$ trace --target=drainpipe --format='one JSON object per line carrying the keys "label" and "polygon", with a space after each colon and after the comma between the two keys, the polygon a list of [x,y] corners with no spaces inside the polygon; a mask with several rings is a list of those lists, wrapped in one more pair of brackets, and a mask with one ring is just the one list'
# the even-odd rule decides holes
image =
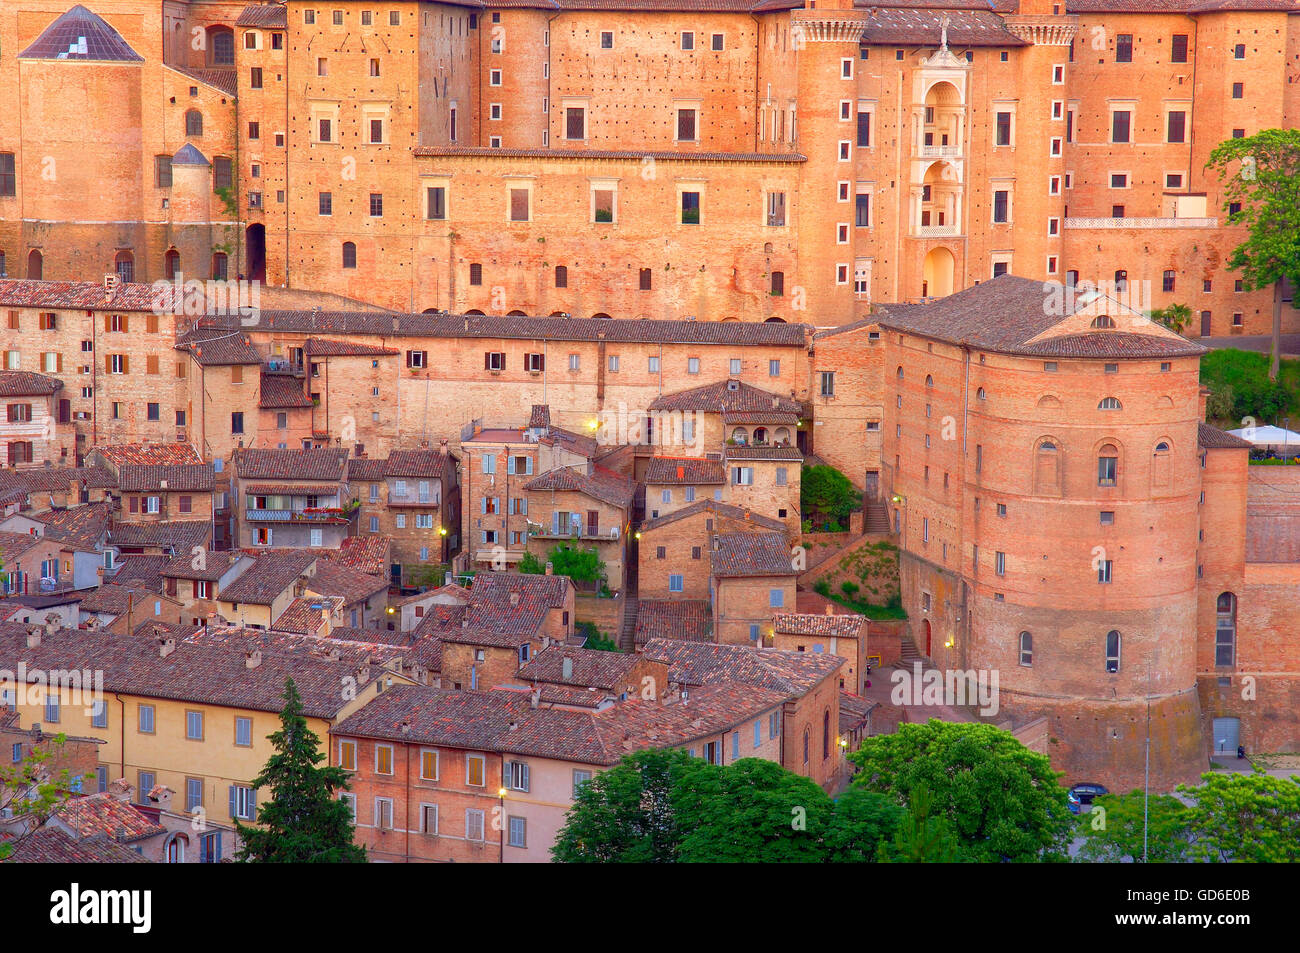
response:
{"label": "drainpipe", "polygon": [[410,763],[411,744],[408,738],[405,744],[405,808],[404,857],[406,862],[410,863],[410,835],[411,821],[410,817],[411,797],[411,786]]}
{"label": "drainpipe", "polygon": [[119,732],[120,776],[125,778],[125,703],[120,694],[121,693],[114,693],[114,697],[118,700],[120,708],[119,727]]}

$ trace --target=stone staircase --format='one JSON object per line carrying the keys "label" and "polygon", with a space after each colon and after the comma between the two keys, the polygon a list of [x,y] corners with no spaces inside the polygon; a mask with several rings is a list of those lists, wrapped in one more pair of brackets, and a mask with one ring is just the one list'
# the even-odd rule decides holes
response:
{"label": "stone staircase", "polygon": [[901,638],[900,645],[900,666],[910,671],[918,661],[924,670],[934,667],[932,661],[927,657],[921,654],[911,637],[906,635]]}
{"label": "stone staircase", "polygon": [[890,525],[888,507],[883,501],[871,501],[865,505],[865,523],[864,527],[867,534],[888,534],[891,529]]}
{"label": "stone staircase", "polygon": [[625,597],[622,625],[618,641],[620,650],[626,653],[632,653],[635,649],[635,630],[639,601],[637,597],[628,593]]}

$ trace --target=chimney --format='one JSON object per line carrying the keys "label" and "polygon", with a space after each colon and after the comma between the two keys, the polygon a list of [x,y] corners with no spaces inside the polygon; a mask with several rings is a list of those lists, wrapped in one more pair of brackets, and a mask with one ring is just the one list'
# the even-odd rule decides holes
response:
{"label": "chimney", "polygon": [[825,608],[825,615],[830,616],[834,615],[834,609],[832,604],[827,604]]}
{"label": "chimney", "polygon": [[170,810],[173,798],[175,792],[169,787],[164,784],[157,784],[148,794],[149,798],[163,811]]}
{"label": "chimney", "polygon": [[120,277],[116,274],[104,274],[104,289],[107,296],[111,298],[118,288],[120,281]]}
{"label": "chimney", "polygon": [[108,793],[114,798],[129,804],[130,803],[135,790],[134,786],[124,778],[119,778],[112,782],[108,788]]}
{"label": "chimney", "polygon": [[540,696],[541,692],[539,688],[535,688],[530,694],[530,707],[534,709],[538,708],[540,700]]}
{"label": "chimney", "polygon": [[771,399],[772,409],[775,410],[779,408],[779,398],[774,395]]}
{"label": "chimney", "polygon": [[169,635],[158,640],[160,658],[165,658],[174,653],[176,645],[174,636]]}
{"label": "chimney", "polygon": [[553,575],[553,565],[549,560],[545,565],[545,575],[549,576]]}
{"label": "chimney", "polygon": [[445,456],[449,454],[448,443],[448,438],[441,438],[439,441],[439,451],[441,455]]}
{"label": "chimney", "polygon": [[[519,603],[519,592],[510,592],[510,605],[513,607],[517,607]],[[550,565],[548,562],[548,567]],[[549,569],[548,574],[549,576]]]}
{"label": "chimney", "polygon": [[43,629],[44,635],[52,637],[59,627],[60,617],[55,613],[51,612],[46,614],[43,624]]}
{"label": "chimney", "polygon": [[573,678],[573,661],[571,657],[567,655],[565,655],[562,660],[562,678],[567,680]]}
{"label": "chimney", "polygon": [[41,645],[42,627],[30,623],[27,627],[27,648],[32,649],[37,648]]}
{"label": "chimney", "polygon": [[679,465],[677,468],[677,480],[683,480],[685,472],[684,470],[684,466]]}
{"label": "chimney", "polygon": [[250,670],[257,668],[261,664],[262,656],[260,648],[245,652],[246,668]]}

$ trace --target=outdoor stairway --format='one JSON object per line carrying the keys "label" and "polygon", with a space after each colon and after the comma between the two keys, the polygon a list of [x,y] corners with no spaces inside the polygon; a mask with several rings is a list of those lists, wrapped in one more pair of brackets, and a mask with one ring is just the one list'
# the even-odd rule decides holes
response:
{"label": "outdoor stairway", "polygon": [[905,635],[901,640],[900,666],[909,670],[913,668],[916,663],[920,662],[923,670],[930,668],[933,664],[930,659],[920,653],[911,637]]}
{"label": "outdoor stairway", "polygon": [[635,649],[635,629],[639,602],[636,596],[629,593],[625,597],[622,625],[619,638],[619,649],[626,653],[632,653]]}
{"label": "outdoor stairway", "polygon": [[884,502],[874,501],[867,503],[865,509],[865,532],[869,534],[888,534],[890,529],[888,508]]}

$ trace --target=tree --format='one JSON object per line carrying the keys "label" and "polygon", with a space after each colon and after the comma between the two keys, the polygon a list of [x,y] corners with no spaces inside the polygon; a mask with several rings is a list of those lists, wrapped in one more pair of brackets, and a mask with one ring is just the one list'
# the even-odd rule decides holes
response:
{"label": "tree", "polygon": [[1300,862],[1300,777],[1277,778],[1264,774],[1243,774],[1210,772],[1202,775],[1202,786],[1181,785],[1178,790],[1194,800],[1195,804],[1190,813],[1190,825],[1195,841],[1191,848],[1191,857],[1214,862]]}
{"label": "tree", "polygon": [[1178,303],[1171,304],[1165,308],[1152,311],[1150,317],[1157,322],[1177,333],[1181,334],[1191,321],[1193,314],[1189,305]]}
{"label": "tree", "polygon": [[[1253,291],[1273,284],[1272,354],[1269,372],[1270,380],[1277,380],[1280,365],[1283,280],[1289,281],[1294,289],[1300,286],[1300,129],[1267,129],[1249,137],[1225,140],[1212,151],[1206,166],[1217,171],[1224,190],[1224,205],[1231,223],[1249,229],[1246,239],[1233,250],[1226,263],[1229,269],[1242,271],[1244,286]],[[1241,210],[1232,211],[1238,203]]]}
{"label": "tree", "polygon": [[850,513],[861,505],[861,494],[841,471],[829,465],[804,466],[801,475],[801,511],[810,518],[816,513],[818,519],[839,522],[846,521]]}
{"label": "tree", "polygon": [[850,757],[861,769],[852,782],[906,804],[922,783],[933,795],[933,812],[945,821],[957,841],[960,860],[973,862],[1064,860],[1067,839],[1074,826],[1064,791],[1046,756],[1028,750],[1010,733],[986,724],[941,722],[933,719],[926,724],[903,724],[895,734],[870,737]]}
{"label": "tree", "polygon": [[816,781],[786,770],[773,761],[746,757],[713,772],[692,774],[691,785],[678,791],[678,818],[684,832],[679,857],[682,862],[724,863],[815,863],[825,859],[822,840],[832,813],[832,802]]}
{"label": "tree", "polygon": [[682,787],[690,787],[697,773],[720,770],[680,750],[647,750],[628,755],[617,765],[587,781],[580,790],[552,847],[552,857],[559,862],[607,863],[611,862],[662,863],[678,861],[685,833],[678,818]]}
{"label": "tree", "polygon": [[9,817],[26,819],[25,826],[15,835],[0,841],[0,861],[8,858],[31,833],[38,829],[68,801],[79,793],[90,775],[74,775],[66,768],[55,771],[48,762],[64,747],[67,737],[61,733],[46,739],[42,747],[35,747],[18,762],[0,766],[0,811]]}
{"label": "tree", "polygon": [[908,809],[895,833],[892,855],[884,842],[879,846],[878,857],[883,861],[910,863],[950,863],[958,860],[959,850],[957,842],[944,818],[934,813],[934,798],[926,783],[920,782],[911,792]]}
{"label": "tree", "polygon": [[1147,858],[1151,863],[1187,861],[1191,840],[1191,811],[1178,798],[1168,795],[1152,795],[1147,806],[1147,821],[1144,825],[1144,793],[1138,789],[1126,795],[1105,795],[1095,799],[1092,813],[1080,817],[1080,831],[1087,839],[1079,853],[1082,859],[1095,862],[1143,862],[1145,837]]}
{"label": "tree", "polygon": [[269,737],[276,751],[253,782],[254,788],[270,788],[271,799],[258,809],[259,828],[235,823],[242,845],[236,859],[242,862],[284,863],[323,863],[366,862],[365,849],[353,843],[354,826],[349,806],[334,793],[348,788],[346,773],[339,767],[316,767],[323,758],[318,737],[308,729],[300,696],[292,679],[286,679],[281,728]]}
{"label": "tree", "polygon": [[903,821],[904,811],[897,802],[885,795],[856,786],[851,786],[836,799],[824,839],[828,861],[843,863],[875,862],[883,851],[887,854]]}

